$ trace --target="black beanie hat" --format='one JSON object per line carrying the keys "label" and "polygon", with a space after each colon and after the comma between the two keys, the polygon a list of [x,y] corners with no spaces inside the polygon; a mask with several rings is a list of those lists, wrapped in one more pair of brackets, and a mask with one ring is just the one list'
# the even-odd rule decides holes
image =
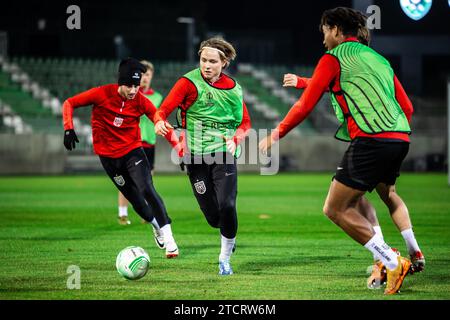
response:
{"label": "black beanie hat", "polygon": [[133,86],[132,85],[140,86],[141,74],[146,72],[146,67],[136,59],[130,57],[125,59],[120,62],[119,67],[118,74],[119,72],[118,79],[118,84],[121,85]]}

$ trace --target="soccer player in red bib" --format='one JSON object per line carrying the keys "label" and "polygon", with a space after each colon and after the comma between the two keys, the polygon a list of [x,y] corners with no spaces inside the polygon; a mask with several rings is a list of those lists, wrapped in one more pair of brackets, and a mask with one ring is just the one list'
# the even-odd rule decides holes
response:
{"label": "soccer player in red bib", "polygon": [[[63,104],[64,144],[68,150],[74,149],[78,139],[73,126],[73,110],[79,107],[93,105],[91,120],[94,152],[99,156],[102,165],[108,175],[119,190],[130,202],[137,213],[163,235],[166,248],[166,258],[173,258],[178,256],[178,248],[173,237],[169,218],[164,204],[161,198],[154,188],[148,160],[143,150],[139,125],[140,117],[145,114],[152,122],[157,107],[139,91],[141,76],[147,70],[139,61],[133,58],[128,58],[121,61],[119,68],[118,84],[109,84],[91,89],[67,99]],[[175,148],[178,144],[178,140],[172,129],[164,136]]]}

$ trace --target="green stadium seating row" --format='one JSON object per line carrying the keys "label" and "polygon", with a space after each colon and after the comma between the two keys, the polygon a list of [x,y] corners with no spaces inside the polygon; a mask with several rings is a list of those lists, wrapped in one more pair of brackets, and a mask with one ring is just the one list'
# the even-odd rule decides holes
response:
{"label": "green stadium seating row", "polygon": [[[30,93],[25,92],[16,84],[11,81],[9,75],[3,72],[0,72],[0,99],[5,103],[11,106],[12,110],[20,116],[24,122],[32,126],[34,132],[61,132],[62,128],[62,121],[60,116],[54,116],[51,110],[44,107],[41,102],[33,98]],[[6,132],[3,129],[2,132]]]}
{"label": "green stadium seating row", "polygon": [[[291,107],[291,105],[289,105],[284,102],[279,98],[270,93],[267,89],[263,87],[260,81],[256,79],[252,76],[244,74],[238,74],[235,78],[240,84],[250,92],[258,97],[260,101],[265,103],[275,109],[280,114],[279,121],[285,116]],[[313,125],[307,118],[302,124],[300,128],[300,132],[305,133],[314,133],[315,131]],[[272,128],[273,124],[269,123],[268,127],[266,122],[262,124],[257,122],[256,122],[255,127],[266,128]]]}
{"label": "green stadium seating row", "polygon": [[[65,58],[59,59],[53,58],[16,57],[11,60],[18,64],[23,70],[29,74],[31,78],[50,90],[51,93],[63,100],[69,96],[92,87],[104,84],[115,82],[116,78],[118,63],[114,60],[71,59]],[[166,95],[179,76],[190,70],[190,66],[184,63],[170,62],[154,62],[156,71],[154,81],[154,87]]]}
{"label": "green stadium seating row", "polygon": [[[49,90],[52,95],[56,96],[62,101],[69,97],[93,87],[104,84],[116,82],[118,61],[114,60],[97,59],[63,58],[17,57],[13,57],[12,62],[17,63],[23,70],[29,74],[30,78]],[[177,79],[195,66],[179,62],[153,61],[155,68],[155,74],[152,86],[166,96]],[[263,87],[260,81],[248,75],[238,73],[235,77],[245,89],[258,97],[260,101],[277,110],[280,115],[286,114],[290,107],[279,98],[274,96]],[[279,65],[259,66],[257,68],[265,71],[274,79],[281,79],[284,73],[291,72],[306,76],[310,76],[312,72],[311,68],[299,66],[291,68]],[[259,112],[253,110],[252,105],[248,104],[249,110],[254,128],[273,128],[273,120],[268,120]],[[77,111],[77,115],[84,122],[90,122],[90,108],[81,108]],[[303,130],[312,130],[311,124],[307,121],[302,127]]]}
{"label": "green stadium seating row", "polygon": [[[96,59],[66,58],[51,58],[29,57],[12,57],[11,62],[16,63],[24,71],[29,75],[32,80],[38,82],[40,86],[48,89],[52,95],[56,96],[62,102],[69,97],[81,92],[100,85],[116,82],[116,78],[118,65],[118,61],[114,60]],[[168,93],[170,89],[180,76],[194,67],[184,63],[174,62],[166,62],[154,61],[155,69],[155,76],[153,82],[153,86],[164,95]],[[29,103],[29,108],[23,108],[20,102],[13,99],[13,103],[20,114],[24,113],[26,115],[30,113],[40,114],[42,109]],[[80,108],[77,112],[77,116],[84,122],[90,123],[90,108]],[[52,115],[47,112],[47,116],[52,117]],[[20,92],[20,87],[15,89]],[[43,110],[50,112],[46,109]]]}
{"label": "green stadium seating row", "polygon": [[314,68],[310,66],[306,66],[296,65],[292,66],[280,65],[260,65],[255,68],[262,70],[266,72],[274,79],[281,82],[283,78],[284,74],[291,73],[304,77],[311,77],[314,70]]}

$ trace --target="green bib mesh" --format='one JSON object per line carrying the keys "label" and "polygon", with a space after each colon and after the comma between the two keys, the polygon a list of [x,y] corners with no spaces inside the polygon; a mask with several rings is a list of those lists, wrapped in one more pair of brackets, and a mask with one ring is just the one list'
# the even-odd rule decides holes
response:
{"label": "green bib mesh", "polygon": [[[139,124],[141,132],[141,139],[146,142],[150,144],[155,144],[156,142],[156,136],[153,123],[146,115],[142,115],[140,119],[140,124]],[[159,93],[155,91],[152,95],[145,95],[155,106],[157,108],[159,107],[163,99],[163,96]]]}
{"label": "green bib mesh", "polygon": [[330,92],[331,101],[337,117],[341,124],[341,126],[336,134],[336,138],[347,141],[351,141],[347,129],[346,118],[336,99],[336,95],[343,95],[348,105],[350,114],[353,118],[360,129],[367,134],[375,134],[385,132],[400,132],[411,133],[408,121],[403,111],[395,98],[394,79],[394,73],[388,61],[372,49],[364,45],[357,42],[344,42],[328,52],[339,60],[341,71],[340,78],[341,92]]}
{"label": "green bib mesh", "polygon": [[196,87],[198,94],[196,101],[188,108],[185,114],[185,127],[187,134],[187,144],[189,149],[192,154],[197,155],[209,154],[215,152],[226,152],[226,145],[224,137],[229,139],[233,137],[243,118],[243,95],[241,86],[236,81],[234,87],[230,89],[219,89],[212,86],[204,80],[198,67],[183,76],[190,80]]}

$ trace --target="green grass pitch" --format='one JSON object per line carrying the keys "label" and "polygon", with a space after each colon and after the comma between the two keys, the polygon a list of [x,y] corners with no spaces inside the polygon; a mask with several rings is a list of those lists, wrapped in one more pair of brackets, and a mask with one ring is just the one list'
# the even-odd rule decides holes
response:
{"label": "green grass pitch", "polygon": [[[150,226],[141,224],[139,216],[130,209],[131,226],[122,226],[117,223],[117,191],[106,175],[57,177],[0,177],[0,299],[263,299],[450,299],[450,189],[444,174],[405,174],[398,180],[398,191],[408,205],[415,229],[415,233],[427,260],[426,272],[406,277],[400,295],[385,297],[382,290],[367,290],[366,285],[367,269],[372,263],[371,254],[345,234],[322,214],[322,207],[330,182],[330,174],[282,174],[274,176],[239,175],[238,207],[239,225],[236,254],[231,258],[235,274],[229,277],[219,277],[217,262],[220,241],[218,230],[208,226],[195,200],[186,176],[179,175],[169,176],[156,174],[154,180],[173,220],[173,229],[180,251],[180,258],[168,260],[154,243]],[[131,245],[142,246],[151,256],[151,269],[145,277],[137,281],[128,281],[122,278],[115,269],[115,257],[121,249]],[[369,194],[369,198],[376,207],[386,241],[406,254],[404,241],[394,226],[387,211],[375,194]],[[67,289],[67,281],[70,276],[66,269],[71,265],[77,265],[81,271],[81,289]]]}

